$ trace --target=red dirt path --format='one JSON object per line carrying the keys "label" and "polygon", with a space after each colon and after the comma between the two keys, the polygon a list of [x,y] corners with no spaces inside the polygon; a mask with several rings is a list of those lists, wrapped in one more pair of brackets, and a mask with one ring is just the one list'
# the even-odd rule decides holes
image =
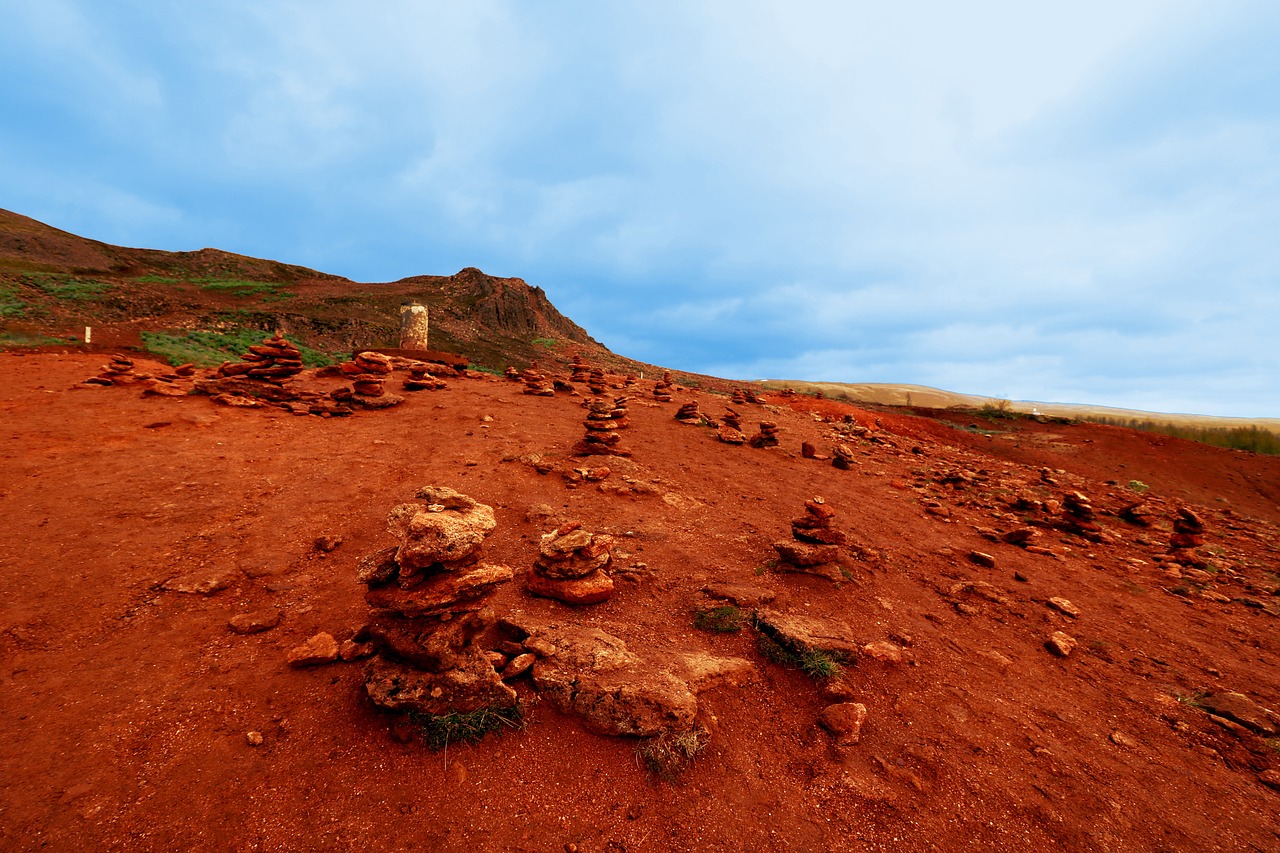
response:
{"label": "red dirt path", "polygon": [[[725,398],[685,390],[665,406],[636,397],[625,438],[635,457],[614,463],[609,487],[635,483],[630,495],[576,487],[512,458],[537,453],[562,462],[582,432],[579,399],[529,397],[491,377],[452,380],[448,390],[411,395],[401,407],[334,420],[217,407],[207,398],[141,398],[136,388],[77,388],[99,369],[98,355],[0,354],[0,514],[0,847],[10,850],[624,850],[1270,850],[1280,845],[1280,797],[1258,775],[1280,766],[1277,742],[1218,726],[1191,702],[1204,691],[1238,690],[1265,707],[1280,708],[1276,599],[1261,592],[1278,581],[1280,461],[1095,425],[980,424],[1009,433],[987,437],[930,420],[799,398],[770,398],[778,409],[736,405],[750,431],[764,418],[782,425],[782,449],[733,448],[671,418],[687,398],[719,416]],[[320,629],[348,637],[368,614],[353,569],[358,558],[387,544],[385,513],[426,483],[450,485],[497,509],[486,558],[516,567],[517,580],[501,588],[494,609],[567,615],[620,636],[645,658],[700,649],[755,660],[752,684],[704,693],[699,703],[717,718],[709,747],[677,783],[661,782],[638,766],[635,741],[595,736],[549,707],[523,682],[528,728],[440,754],[401,740],[363,696],[361,664],[290,670],[285,654]],[[807,677],[762,660],[750,634],[705,635],[690,624],[708,581],[767,585],[790,610],[843,620],[861,642],[908,638],[917,666],[861,660],[846,673],[870,713],[859,745],[837,748],[814,722],[828,701]],[[526,595],[519,580],[546,525],[525,520],[530,505],[544,503],[591,528],[623,535],[619,564],[634,574],[607,604],[576,610]],[[1129,497],[1128,481],[1141,480],[1163,507],[1187,503],[1206,519],[1220,602],[1178,587],[1154,560],[1166,552],[1167,529],[1142,531],[1106,514]],[[1001,500],[1021,487],[1089,493],[1117,542],[1103,546],[1058,533],[1044,538],[1061,560],[984,540],[974,528],[1019,525]],[[841,584],[764,568],[806,499],[820,493],[838,513],[835,525],[882,556]],[[894,443],[856,445],[860,467],[844,472],[798,454],[803,439],[830,453],[833,428],[802,408],[854,417]],[[208,597],[162,590],[165,580],[192,572],[231,573],[231,587]],[[279,628],[251,637],[228,632],[228,617],[270,605],[285,613]],[[964,580],[991,583],[1008,604],[973,599],[961,610],[947,591]],[[1057,629],[1081,641],[1071,658],[1052,657],[1042,643]],[[1050,596],[1068,597],[1083,613],[1074,621],[1044,606]],[[942,474],[962,468],[979,476],[970,486],[941,485]],[[964,559],[974,548],[997,558],[992,570]],[[343,539],[328,555],[311,544],[321,534]],[[1052,488],[1039,485],[1042,468],[1061,469]],[[923,500],[936,500],[950,518],[924,513]],[[248,746],[247,731],[263,732],[263,746]]]}

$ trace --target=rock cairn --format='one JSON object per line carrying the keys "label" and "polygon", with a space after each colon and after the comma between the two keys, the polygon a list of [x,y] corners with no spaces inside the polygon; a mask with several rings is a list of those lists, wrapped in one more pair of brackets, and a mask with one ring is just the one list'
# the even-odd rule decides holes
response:
{"label": "rock cairn", "polygon": [[519,382],[522,378],[521,370],[520,372],[515,366],[508,366],[504,372],[504,376],[507,380]]}
{"label": "rock cairn", "polygon": [[1096,537],[1101,531],[1101,527],[1095,521],[1096,514],[1090,499],[1085,495],[1077,491],[1065,493],[1062,503],[1062,526],[1069,532],[1088,538]]}
{"label": "rock cairn", "polygon": [[252,379],[278,384],[302,372],[303,366],[300,352],[297,347],[278,334],[264,340],[262,344],[253,346],[241,356],[241,361],[237,363],[225,362],[216,370],[216,376],[221,377],[243,376]]}
{"label": "rock cairn", "polygon": [[403,397],[387,393],[384,386],[387,379],[393,371],[393,359],[378,352],[367,351],[358,353],[353,360],[338,364],[339,372],[351,383],[350,388],[335,389],[329,396],[336,401],[374,409],[391,407],[404,401]]}
{"label": "rock cairn", "polygon": [[832,523],[836,514],[820,496],[805,502],[805,515],[792,521],[792,539],[775,542],[772,546],[779,556],[778,570],[819,574],[838,581],[841,577],[838,564],[841,554],[840,548],[846,541],[844,534],[832,528]]}
{"label": "rock cairn", "polygon": [[602,395],[606,393],[609,387],[603,369],[598,367],[591,370],[587,381],[588,387],[591,393],[597,395]]}
{"label": "rock cairn", "polygon": [[571,356],[571,369],[572,373],[570,378],[572,382],[587,382],[591,371],[582,358],[580,354],[576,353]]}
{"label": "rock cairn", "polygon": [[355,641],[372,643],[377,652],[366,673],[366,691],[375,704],[391,711],[412,711],[434,715],[469,712],[489,707],[510,707],[516,705],[516,693],[504,684],[476,638],[496,620],[488,605],[498,586],[514,577],[509,567],[481,562],[482,543],[496,525],[492,508],[449,488],[428,485],[417,492],[418,502],[398,505],[388,515],[388,530],[399,543],[364,557],[357,566],[357,579],[367,586],[366,602],[371,609],[371,620],[356,634]]}
{"label": "rock cairn", "polygon": [[656,381],[654,386],[653,393],[654,399],[660,402],[671,402],[673,384],[671,371],[667,370],[663,374],[661,379]]}
{"label": "rock cairn", "polygon": [[741,415],[733,409],[727,408],[722,419],[722,423],[717,432],[717,437],[719,441],[735,445],[746,444],[747,438],[741,430]]}
{"label": "rock cairn", "polygon": [[852,449],[844,444],[839,444],[834,447],[833,452],[832,465],[838,469],[843,470],[848,470],[853,467],[856,463]]}
{"label": "rock cairn", "polygon": [[410,376],[403,381],[403,388],[408,391],[435,390],[442,390],[448,387],[444,380],[432,375],[428,366],[420,363],[416,363],[408,368]]}
{"label": "rock cairn", "polygon": [[609,455],[626,457],[631,455],[630,451],[620,447],[621,436],[619,431],[628,427],[629,423],[627,403],[629,398],[625,396],[620,396],[611,401],[603,398],[594,399],[587,402],[588,413],[584,422],[586,433],[583,439],[574,445],[572,452],[574,456]]}
{"label": "rock cairn", "polygon": [[1203,542],[1204,525],[1202,519],[1187,507],[1179,507],[1173,521],[1174,532],[1170,536],[1170,552],[1177,552],[1184,551],[1201,546]]}
{"label": "rock cairn", "polygon": [[110,386],[132,381],[137,378],[134,374],[134,361],[120,355],[113,355],[109,363],[101,366],[99,374],[84,381],[88,384]]}
{"label": "rock cairn", "polygon": [[550,397],[555,395],[554,385],[543,372],[537,369],[536,363],[519,374],[525,386],[522,393],[527,395],[546,396]]}
{"label": "rock cairn", "polygon": [[805,502],[806,515],[793,520],[791,524],[793,536],[797,541],[819,544],[842,545],[846,543],[846,535],[832,527],[832,520],[836,514],[825,502],[821,496]]}
{"label": "rock cairn", "polygon": [[758,434],[750,438],[750,445],[755,448],[777,447],[781,442],[778,437],[779,428],[775,422],[763,421],[759,423],[759,430]]}
{"label": "rock cairn", "polygon": [[731,402],[738,405],[747,404],[764,404],[764,399],[750,390],[741,388],[735,388],[731,396]]}
{"label": "rock cairn", "polygon": [[527,579],[527,587],[532,594],[576,605],[596,604],[606,600],[613,594],[614,582],[606,570],[611,562],[611,552],[615,544],[613,536],[585,531],[579,522],[570,522],[541,537],[538,557]]}
{"label": "rock cairn", "polygon": [[675,419],[683,424],[692,425],[700,425],[704,419],[699,411],[697,400],[683,403],[675,414]]}

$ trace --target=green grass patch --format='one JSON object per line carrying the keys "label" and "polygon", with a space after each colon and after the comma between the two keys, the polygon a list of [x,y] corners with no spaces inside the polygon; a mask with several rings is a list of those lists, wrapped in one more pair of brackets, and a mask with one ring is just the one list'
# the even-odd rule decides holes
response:
{"label": "green grass patch", "polygon": [[519,705],[511,707],[490,707],[471,712],[434,715],[411,712],[409,717],[419,728],[425,744],[434,751],[445,749],[450,744],[477,742],[491,732],[501,733],[506,729],[521,729],[525,726]]}
{"label": "green grass patch", "polygon": [[23,276],[24,283],[35,287],[47,294],[56,298],[74,301],[89,301],[104,295],[112,289],[112,284],[98,280],[73,277],[68,275],[44,274],[32,274]]}
{"label": "green grass patch", "polygon": [[674,732],[665,731],[643,742],[637,749],[637,755],[648,770],[666,781],[673,781],[683,772],[688,769],[709,741],[710,737],[706,729],[696,727],[690,731]]}
{"label": "green grass patch", "polygon": [[548,349],[554,348],[557,344],[557,340],[552,338],[535,338],[530,342],[535,346],[542,347]]}
{"label": "green grass patch", "polygon": [[29,347],[77,344],[79,341],[73,338],[62,338],[11,332],[0,332],[0,346],[15,347]]}
{"label": "green grass patch", "polygon": [[260,296],[264,302],[280,301],[293,298],[294,294],[285,289],[284,285],[278,282],[230,278],[206,277],[185,278],[155,275],[137,277],[137,282],[170,284],[187,283],[195,284],[207,291],[226,294],[239,298],[246,298]]}
{"label": "green grass patch", "polygon": [[[237,360],[250,346],[260,344],[269,335],[263,331],[242,329],[231,331],[189,331],[179,335],[154,332],[142,332],[143,345],[147,351],[165,358],[172,365],[190,363],[206,367],[220,365],[223,361]],[[295,343],[300,351],[304,367],[319,367],[336,363],[333,356]]]}
{"label": "green grass patch", "polygon": [[693,623],[694,627],[700,630],[716,633],[733,633],[741,630],[746,620],[746,616],[740,608],[732,605],[721,605],[713,607],[699,609],[694,612]]}
{"label": "green grass patch", "polygon": [[788,668],[799,669],[815,680],[823,680],[838,677],[843,671],[839,658],[831,653],[820,650],[795,651],[782,645],[765,634],[760,632],[757,639],[757,648],[765,659]]}
{"label": "green grass patch", "polygon": [[28,304],[20,298],[16,289],[10,285],[0,284],[0,317],[7,318],[16,318],[25,316]]}
{"label": "green grass patch", "polygon": [[481,372],[500,377],[504,376],[503,371],[499,369],[476,364],[468,364],[467,370]]}
{"label": "green grass patch", "polygon": [[1140,480],[1130,480],[1127,485],[1127,488],[1136,493],[1141,494],[1146,492],[1149,490],[1149,486]]}

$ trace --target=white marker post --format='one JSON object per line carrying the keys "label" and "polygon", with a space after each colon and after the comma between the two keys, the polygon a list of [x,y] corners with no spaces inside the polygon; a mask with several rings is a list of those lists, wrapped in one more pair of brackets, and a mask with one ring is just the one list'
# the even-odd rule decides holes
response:
{"label": "white marker post", "polygon": [[84,335],[84,343],[87,344],[91,343],[91,327],[87,326],[86,325]]}

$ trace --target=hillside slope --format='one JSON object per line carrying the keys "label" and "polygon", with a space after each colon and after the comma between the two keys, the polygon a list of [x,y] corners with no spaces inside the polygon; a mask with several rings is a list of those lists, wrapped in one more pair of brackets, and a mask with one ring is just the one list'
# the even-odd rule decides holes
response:
{"label": "hillside slope", "polygon": [[[678,386],[663,403],[653,382],[608,375],[608,396],[630,395],[622,456],[574,457],[584,431],[586,389],[563,374],[554,397],[524,395],[521,384],[470,371],[436,391],[400,392],[401,369],[389,377],[403,404],[335,419],[216,404],[208,395],[156,396],[147,380],[86,387],[102,357],[65,351],[0,354],[0,405],[8,443],[0,458],[0,802],[0,848],[35,849],[762,851],[807,850],[1266,850],[1280,839],[1280,671],[1280,461],[1109,427],[1013,420],[983,430],[791,394],[734,404],[724,395]],[[524,727],[432,752],[411,721],[374,710],[361,661],[291,669],[291,651],[322,631],[347,641],[373,617],[357,574],[365,557],[395,544],[387,515],[425,485],[449,486],[494,509],[483,560],[513,569],[488,606],[509,623],[550,625],[533,670],[508,679],[523,704]],[[706,740],[695,761],[671,781],[645,769],[654,741],[592,733],[589,702],[566,712],[547,672],[591,640],[596,679],[616,678],[625,652],[641,662],[641,681],[600,702],[631,715],[672,702],[673,671],[697,686],[695,724]],[[611,599],[575,608],[526,589],[545,534],[571,521],[614,537]],[[792,522],[820,495],[845,543],[827,568],[789,572],[774,543],[794,543]],[[806,626],[814,649],[844,649],[842,670],[811,679],[763,640],[765,625]],[[727,445],[703,421],[721,421],[732,406],[748,434],[774,423],[779,446]],[[478,639],[500,667],[528,648],[494,629]],[[694,613],[716,607],[743,620],[723,634],[696,628]],[[1204,526],[1199,543],[1171,548],[1185,509]],[[342,376],[309,370],[293,381],[319,393],[337,387]],[[673,416],[689,403],[704,415],[686,425]],[[855,704],[866,713],[855,738],[847,712]],[[164,366],[138,360],[136,373],[163,374]],[[848,448],[846,471],[831,465],[839,446]],[[171,381],[181,391],[202,376]]]}

